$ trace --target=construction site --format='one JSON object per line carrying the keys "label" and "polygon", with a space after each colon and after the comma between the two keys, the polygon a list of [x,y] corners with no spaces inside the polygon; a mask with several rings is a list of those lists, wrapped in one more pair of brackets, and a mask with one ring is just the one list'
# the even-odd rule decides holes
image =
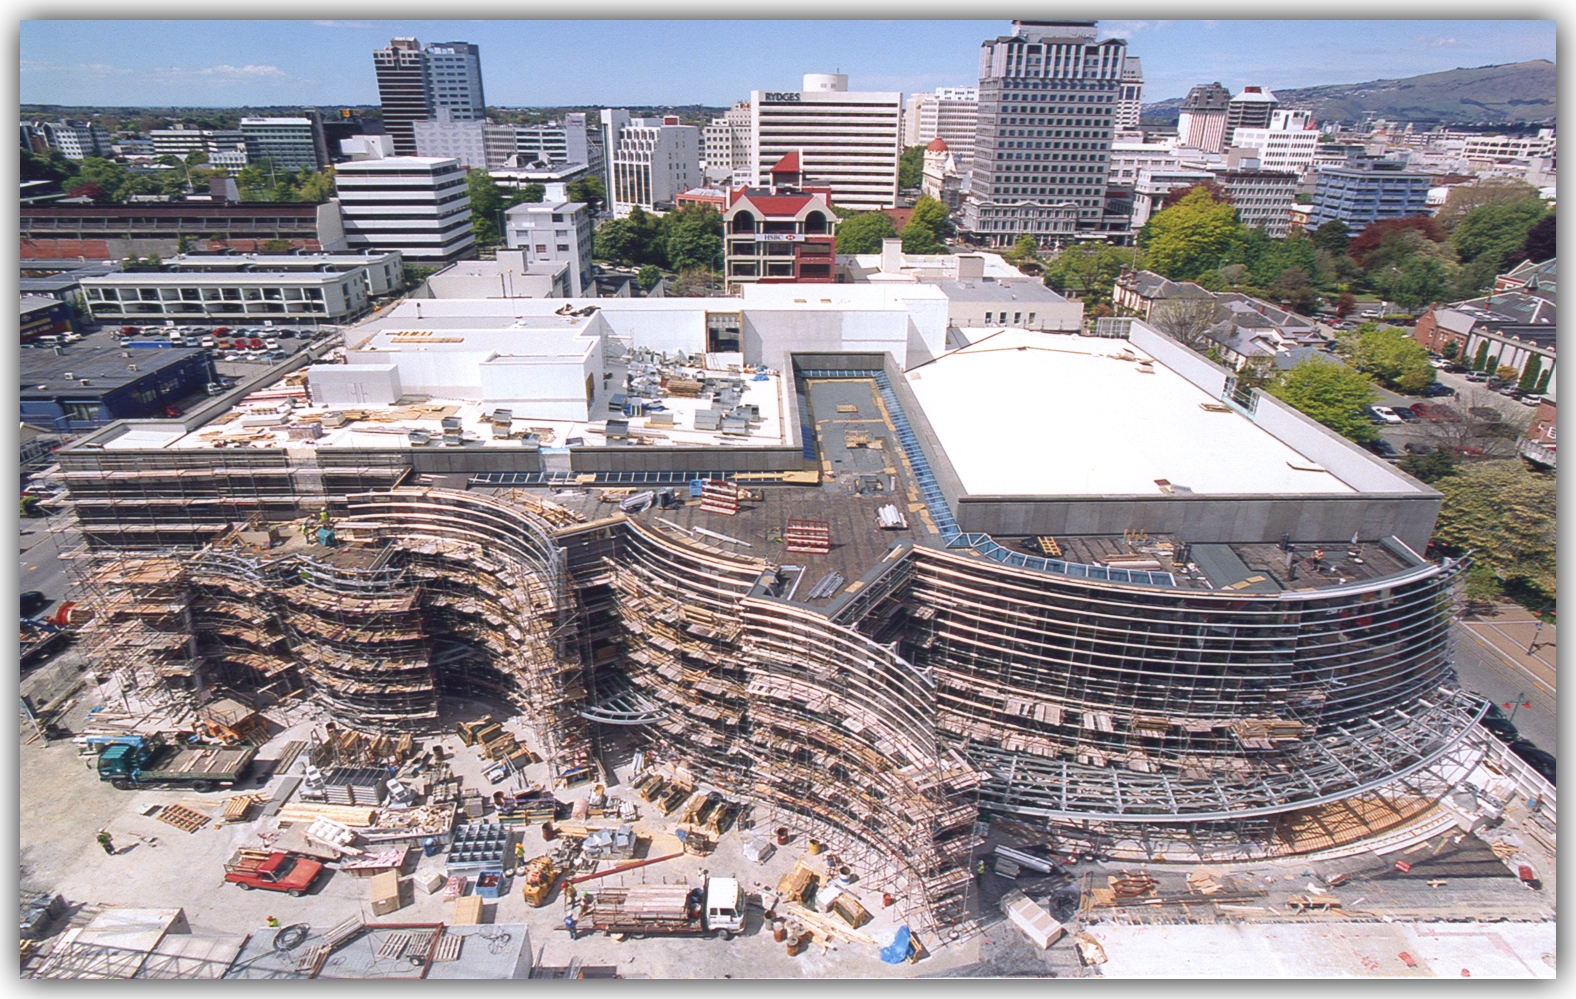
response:
{"label": "construction site", "polygon": [[[58,452],[81,618],[76,628],[99,703],[129,730],[192,732],[221,700],[309,727],[302,765],[399,767],[454,726],[456,704],[512,721],[508,744],[485,753],[517,816],[552,823],[554,794],[645,795],[653,808],[728,803],[741,848],[773,830],[815,843],[882,911],[932,950],[963,945],[1002,921],[1014,883],[1059,876],[1076,904],[1041,899],[1058,923],[1247,919],[1280,906],[1229,873],[1262,864],[1345,865],[1482,830],[1485,810],[1520,809],[1552,827],[1554,790],[1515,768],[1475,724],[1487,707],[1453,685],[1449,631],[1462,564],[1422,557],[1439,495],[1136,323],[1125,339],[1003,331],[900,369],[890,353],[706,354],[707,322],[694,351],[671,354],[606,336],[586,353],[606,369],[586,382],[589,419],[423,397],[355,411],[319,400],[302,375],[244,398],[220,420],[114,425]],[[951,380],[1017,399],[1041,366],[1068,365],[1087,415],[1142,461],[1146,493],[1092,462],[1127,461],[1122,450],[1086,460],[1006,411],[982,439],[972,402],[935,395]],[[1190,421],[1226,428],[1231,457],[1171,440]],[[457,408],[502,430],[467,437],[445,412]],[[1340,908],[1333,881],[1314,893],[1295,915]],[[1155,415],[1130,413],[1129,382],[1148,391]],[[388,446],[351,432],[371,422],[386,425]],[[993,479],[980,454],[1023,469]],[[1096,878],[1083,864],[1152,872]],[[469,815],[459,795],[425,799]],[[1093,950],[1080,937],[1077,967],[1094,967]]]}

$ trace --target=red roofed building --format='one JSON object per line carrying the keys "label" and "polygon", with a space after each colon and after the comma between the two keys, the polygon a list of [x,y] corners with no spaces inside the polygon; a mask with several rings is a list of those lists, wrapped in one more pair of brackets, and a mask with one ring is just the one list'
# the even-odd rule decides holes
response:
{"label": "red roofed building", "polygon": [[759,188],[741,187],[730,189],[724,216],[726,280],[731,289],[745,283],[831,283],[835,281],[835,227],[837,219],[830,206],[831,188],[804,185],[800,153],[794,151],[786,154],[770,169],[771,186]]}

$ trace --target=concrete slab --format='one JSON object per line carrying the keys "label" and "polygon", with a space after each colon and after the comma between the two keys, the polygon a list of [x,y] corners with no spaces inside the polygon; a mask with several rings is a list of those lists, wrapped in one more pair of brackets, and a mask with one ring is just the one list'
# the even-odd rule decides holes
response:
{"label": "concrete slab", "polygon": [[[1398,977],[1555,978],[1556,926],[1552,923],[1278,923],[1194,925],[1096,926],[1086,931],[1102,944],[1109,960],[1098,969],[1107,978],[1393,978]],[[1404,951],[1418,963],[1410,968],[1400,956]]]}

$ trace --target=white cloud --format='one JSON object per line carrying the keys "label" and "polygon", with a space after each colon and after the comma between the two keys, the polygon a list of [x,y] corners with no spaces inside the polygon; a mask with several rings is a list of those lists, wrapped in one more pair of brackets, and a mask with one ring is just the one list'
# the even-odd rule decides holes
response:
{"label": "white cloud", "polygon": [[1158,30],[1168,22],[1161,20],[1118,20],[1101,23],[1102,35],[1130,40],[1134,35],[1147,31]]}
{"label": "white cloud", "polygon": [[1459,45],[1458,39],[1452,38],[1424,36],[1420,35],[1415,37],[1415,40],[1421,44],[1436,48],[1454,47]]}
{"label": "white cloud", "polygon": [[350,20],[315,20],[311,22],[316,26],[328,28],[371,29],[378,27],[374,22]]}
{"label": "white cloud", "polygon": [[99,63],[69,65],[23,60],[20,65],[21,72],[45,75],[67,75],[100,79],[112,77],[141,76],[154,82],[165,83],[200,82],[214,85],[247,84],[279,84],[293,79],[291,75],[272,65],[254,65],[236,66],[225,64],[197,68],[163,67],[141,70]]}
{"label": "white cloud", "polygon": [[47,62],[22,60],[20,64],[21,73],[54,74],[66,74],[96,78],[133,74],[134,70],[101,63],[65,65]]}

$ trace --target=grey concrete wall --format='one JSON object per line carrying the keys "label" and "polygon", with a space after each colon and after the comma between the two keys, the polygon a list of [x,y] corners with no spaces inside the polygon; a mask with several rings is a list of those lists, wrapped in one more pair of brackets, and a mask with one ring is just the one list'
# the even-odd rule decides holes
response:
{"label": "grey concrete wall", "polygon": [[1356,533],[1364,541],[1394,535],[1418,552],[1425,549],[1441,504],[1438,493],[1294,496],[1263,495],[1207,496],[1088,496],[1066,497],[1005,496],[965,496],[957,503],[957,518],[963,531],[1005,536],[1052,535],[1118,535],[1133,528],[1153,534],[1170,534],[1187,543],[1277,543],[1284,534],[1305,541],[1342,541]]}
{"label": "grey concrete wall", "polygon": [[419,474],[441,474],[495,472],[511,472],[528,473],[541,471],[541,457],[539,451],[501,445],[496,447],[446,448],[425,447],[409,449],[411,466]]}
{"label": "grey concrete wall", "polygon": [[1377,492],[1415,492],[1438,495],[1434,490],[1349,440],[1336,434],[1289,405],[1263,392],[1257,392],[1253,420],[1256,425],[1324,467],[1342,481],[1358,490]]}
{"label": "grey concrete wall", "polygon": [[1130,328],[1129,342],[1215,398],[1221,398],[1230,373],[1205,357],[1135,319]]}
{"label": "grey concrete wall", "polygon": [[621,472],[762,472],[795,471],[808,467],[799,447],[596,447],[574,448],[570,451],[571,469],[577,473]]}

